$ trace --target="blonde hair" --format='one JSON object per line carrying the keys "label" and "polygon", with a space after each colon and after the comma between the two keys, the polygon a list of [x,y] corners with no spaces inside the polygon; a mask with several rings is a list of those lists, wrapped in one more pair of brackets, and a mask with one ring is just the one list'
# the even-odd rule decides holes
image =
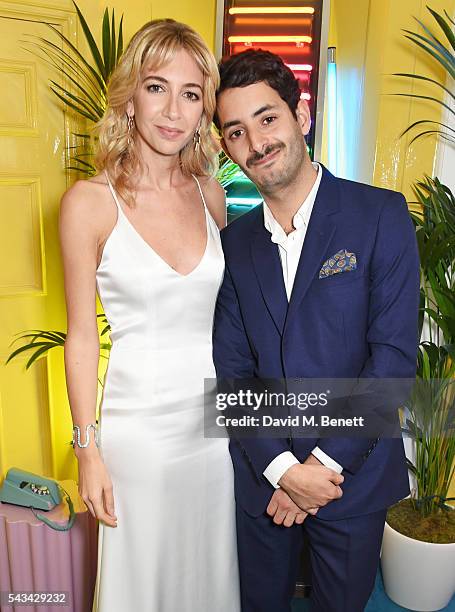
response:
{"label": "blonde hair", "polygon": [[128,129],[127,105],[136,91],[140,81],[141,72],[144,66],[158,69],[173,59],[177,52],[183,49],[189,53],[203,73],[203,111],[199,127],[200,139],[199,147],[194,147],[193,141],[189,141],[180,152],[180,163],[182,171],[185,175],[195,174],[201,176],[210,176],[216,172],[218,159],[216,142],[211,132],[212,120],[216,106],[215,92],[219,84],[219,74],[215,59],[200,35],[190,27],[171,19],[161,19],[148,22],[134,35],[120,59],[108,83],[106,112],[95,128],[98,139],[97,152],[95,164],[98,171],[106,170],[118,193],[128,205],[134,206],[134,187],[131,183],[132,178],[142,166],[134,140],[130,135]]}

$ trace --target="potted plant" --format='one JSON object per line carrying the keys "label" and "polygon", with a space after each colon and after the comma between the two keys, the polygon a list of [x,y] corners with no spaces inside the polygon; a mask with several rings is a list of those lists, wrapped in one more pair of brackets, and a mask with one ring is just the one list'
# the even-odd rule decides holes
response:
{"label": "potted plant", "polygon": [[416,192],[423,212],[413,214],[420,256],[421,274],[421,287],[420,332],[426,323],[429,339],[420,342],[416,383],[408,402],[403,431],[413,442],[413,460],[408,459],[408,466],[415,482],[410,497],[389,508],[384,533],[381,561],[384,584],[387,595],[396,603],[411,610],[427,611],[445,608],[455,592],[455,511],[448,494],[455,470],[455,207],[455,198],[448,188],[436,179],[427,178],[416,185]]}
{"label": "potted plant", "polygon": [[[441,378],[418,378],[407,406],[409,413],[403,430],[414,439],[416,459],[408,464],[416,482],[410,497],[389,508],[384,531],[381,559],[383,579],[387,595],[397,604],[411,610],[428,611],[439,610],[448,605],[455,591],[455,509],[449,505],[448,490],[454,474],[455,447],[454,426],[455,396],[455,379],[445,376]],[[433,375],[441,364],[447,364],[447,352],[442,348],[433,352],[434,362],[428,371]]]}
{"label": "potted plant", "polygon": [[[422,611],[440,610],[448,604],[455,592],[455,508],[448,492],[455,473],[455,256],[455,199],[450,189],[436,178],[425,177],[424,181],[417,183],[415,190],[421,213],[412,213],[416,229],[421,268],[420,333],[424,328],[426,339],[420,343],[416,383],[406,407],[403,431],[412,441],[412,460],[408,458],[408,466],[413,482],[411,496],[389,508],[384,533],[381,562],[385,590],[391,599],[405,608]],[[444,16],[427,7],[440,30],[437,35],[417,19],[425,35],[406,30],[406,37],[441,65],[449,77],[455,78],[455,38],[453,30],[454,23],[446,11]],[[451,120],[455,115],[454,111],[437,96],[422,96],[418,94],[398,94],[424,99],[447,108],[450,118],[447,124],[424,119],[415,122],[404,130],[403,134],[419,130],[410,143],[426,135],[435,134],[448,141],[455,142],[455,129]],[[445,85],[425,76],[399,73],[398,76],[424,81],[455,100],[454,92]],[[443,36],[449,44],[441,42]]]}

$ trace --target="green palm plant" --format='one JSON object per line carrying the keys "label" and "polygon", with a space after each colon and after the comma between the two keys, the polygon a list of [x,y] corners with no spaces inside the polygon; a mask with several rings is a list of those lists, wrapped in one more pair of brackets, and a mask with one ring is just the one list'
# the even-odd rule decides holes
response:
{"label": "green palm plant", "polygon": [[444,345],[447,351],[448,355],[453,354],[455,339],[455,197],[447,186],[442,184],[437,178],[432,179],[427,176],[424,181],[418,182],[414,188],[420,205],[420,211],[411,213],[416,229],[416,233],[419,250],[421,271],[421,308],[420,329],[422,330],[425,314],[430,321],[429,330],[429,343],[439,346]]}
{"label": "green palm plant", "polygon": [[411,213],[415,225],[420,258],[421,275],[420,310],[420,334],[426,321],[429,339],[420,343],[418,359],[418,377],[407,406],[409,413],[402,430],[415,441],[415,458],[413,463],[408,458],[408,468],[415,478],[416,490],[412,499],[413,507],[425,518],[447,507],[449,487],[455,473],[455,425],[454,421],[455,401],[455,260],[455,199],[449,188],[438,180],[427,176],[424,181],[418,182],[414,188],[421,211]]}
{"label": "green palm plant", "polygon": [[[79,23],[90,51],[91,59],[87,59],[73,44],[70,40],[51,24],[46,24],[56,36],[62,47],[50,40],[38,36],[25,43],[28,49],[55,69],[61,83],[68,83],[68,88],[61,85],[54,79],[50,81],[50,88],[61,103],[83,123],[96,124],[102,117],[106,108],[107,83],[123,51],[123,14],[117,29],[114,8],[109,16],[109,8],[105,9],[102,22],[102,49],[97,46],[93,33],[78,6],[73,0]],[[63,347],[66,337],[66,332],[51,330],[29,330],[28,334],[20,332],[12,343],[23,341],[22,345],[16,349],[9,355],[5,365],[18,356],[24,353],[29,354],[26,370],[50,350]],[[81,139],[81,145],[75,148],[80,151],[72,156],[67,168],[89,176],[93,175],[97,172],[91,161],[93,154],[90,135],[86,133],[74,133],[75,137]],[[239,167],[221,151],[217,179],[224,188],[243,175]],[[103,312],[97,315],[105,326],[100,331],[101,338],[110,332],[110,326]],[[100,349],[109,352],[111,346],[110,342],[100,342]]]}
{"label": "green palm plant", "polygon": [[454,378],[445,378],[417,379],[407,406],[409,411],[409,416],[406,420],[404,430],[415,442],[415,455],[414,462],[408,461],[408,468],[415,478],[416,486],[415,494],[411,499],[412,505],[424,519],[433,513],[437,513],[441,510],[448,510],[447,502],[454,499],[447,497],[451,481],[455,474],[455,382]]}
{"label": "green palm plant", "polygon": [[[106,108],[107,83],[123,51],[123,14],[117,29],[115,14],[115,9],[109,16],[109,9],[105,9],[102,24],[102,45],[101,50],[97,45],[93,34],[77,4],[73,1],[79,22],[86,42],[90,51],[91,59],[87,59],[60,30],[51,24],[45,24],[56,37],[57,42],[41,37],[37,37],[25,42],[26,48],[52,67],[60,78],[50,80],[50,89],[69,112],[73,113],[84,126],[96,124],[103,116]],[[95,174],[96,170],[91,162],[93,151],[89,134],[84,132],[72,133],[78,143],[73,149],[75,154],[71,157],[68,168],[89,176]]]}
{"label": "green palm plant", "polygon": [[[23,344],[14,350],[8,357],[4,365],[6,365],[15,358],[25,353],[29,355],[28,359],[25,366],[27,370],[40,358],[47,354],[50,349],[61,348],[64,346],[67,334],[65,332],[53,330],[31,330],[27,333],[20,332],[10,345],[22,340]],[[100,339],[110,333],[110,327],[104,313],[99,313],[97,317],[102,325],[100,332]],[[111,346],[110,340],[100,342],[100,357],[107,359]],[[100,384],[102,385],[102,380],[98,379]],[[104,355],[103,351],[107,352]]]}
{"label": "green palm plant", "polygon": [[[414,18],[427,36],[405,29],[405,37],[436,61],[444,70],[445,74],[455,80],[455,35],[453,31],[454,22],[446,11],[444,11],[445,17],[427,6],[439,29],[438,37],[442,35],[445,39],[443,43],[420,19]],[[417,133],[411,140],[410,144],[425,135],[435,134],[451,142],[455,142],[455,128],[451,125],[426,119],[422,119],[413,123],[402,132],[402,136],[420,126],[429,128]],[[443,83],[424,75],[405,73],[395,73],[396,76],[419,80],[430,84],[438,89],[440,93],[446,93],[451,99],[455,101],[455,94]],[[449,113],[449,117],[453,120],[455,116],[455,112],[451,107],[438,97],[407,93],[399,93],[395,95],[427,100],[446,109]]]}
{"label": "green palm plant", "polygon": [[[110,16],[108,7],[104,12],[102,24],[102,49],[97,46],[93,33],[78,6],[73,0],[79,22],[91,55],[91,60],[86,59],[67,37],[51,24],[46,24],[62,46],[51,40],[41,37],[35,37],[31,40],[23,42],[28,50],[50,65],[59,76],[58,80],[50,79],[50,88],[60,102],[84,124],[95,124],[105,115],[107,83],[123,51],[123,14],[117,30],[114,8]],[[29,355],[26,365],[26,369],[30,368],[36,361],[50,350],[64,346],[67,333],[54,330],[31,330],[27,333],[20,333],[13,343],[20,341],[24,343],[9,355],[5,365],[16,357],[25,353]],[[93,153],[89,133],[77,133],[73,135],[81,140],[82,145],[74,148],[83,150],[71,157],[68,169],[75,170],[89,176],[95,174],[96,170],[90,160]],[[100,331],[101,339],[111,330],[104,313],[96,315],[104,326]],[[109,352],[111,345],[109,341],[100,343],[100,357],[108,358],[102,351]],[[61,85],[59,81],[69,86]]]}
{"label": "green palm plant", "polygon": [[[409,525],[404,526],[400,518],[399,509],[406,515],[409,502],[423,520],[430,516],[440,519],[442,539],[429,541],[450,541],[451,535],[444,533],[445,516],[449,508],[448,491],[455,472],[455,431],[454,426],[455,394],[455,198],[450,189],[436,178],[426,177],[414,186],[419,211],[411,214],[415,226],[420,258],[420,273],[421,279],[419,324],[421,337],[424,327],[428,338],[420,342],[418,355],[416,384],[406,405],[407,412],[402,431],[414,440],[414,461],[408,460],[408,468],[415,478],[416,487],[410,500],[404,500],[389,511],[388,522],[399,531],[413,537],[419,528],[414,517]],[[446,75],[455,79],[455,38],[452,27],[454,23],[445,10],[445,17],[426,6],[439,29],[437,35],[416,19],[425,34],[404,30],[406,38],[444,69]],[[407,127],[400,136],[416,131],[409,144],[426,135],[438,136],[450,142],[455,142],[455,112],[439,97],[417,94],[394,94],[432,102],[449,111],[447,124],[426,119],[418,120]],[[448,86],[424,75],[396,72],[396,76],[405,77],[429,84],[454,101],[455,94]],[[445,39],[441,42],[441,33]]]}

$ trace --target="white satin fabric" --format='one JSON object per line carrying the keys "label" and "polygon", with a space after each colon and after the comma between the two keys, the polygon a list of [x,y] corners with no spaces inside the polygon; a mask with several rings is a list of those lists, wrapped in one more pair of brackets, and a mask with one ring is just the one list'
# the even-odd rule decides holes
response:
{"label": "white satin fabric", "polygon": [[115,529],[100,523],[98,565],[93,612],[240,612],[232,464],[229,456],[227,439],[205,439],[203,429],[203,398],[204,378],[215,378],[212,358],[212,324],[216,298],[222,280],[224,261],[218,229],[207,208],[198,182],[206,218],[207,240],[205,252],[198,266],[189,275],[181,275],[168,265],[147,243],[128,220],[111,185],[110,189],[118,210],[117,222],[106,243],[96,275],[98,293],[111,328],[112,343],[100,414],[100,449],[112,481],[118,525]]}

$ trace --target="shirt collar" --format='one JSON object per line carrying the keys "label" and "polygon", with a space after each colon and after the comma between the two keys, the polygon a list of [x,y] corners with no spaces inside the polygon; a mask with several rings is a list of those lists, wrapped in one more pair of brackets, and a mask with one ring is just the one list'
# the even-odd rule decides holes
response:
{"label": "shirt collar", "polygon": [[[311,190],[306,198],[293,217],[293,225],[296,230],[300,228],[304,225],[308,225],[309,219],[322,177],[322,168],[318,162],[312,162],[313,167],[317,170],[318,174]],[[270,209],[265,202],[263,202],[264,224],[265,228],[272,234],[271,239],[274,242],[278,242],[287,237],[281,225],[275,219]]]}

